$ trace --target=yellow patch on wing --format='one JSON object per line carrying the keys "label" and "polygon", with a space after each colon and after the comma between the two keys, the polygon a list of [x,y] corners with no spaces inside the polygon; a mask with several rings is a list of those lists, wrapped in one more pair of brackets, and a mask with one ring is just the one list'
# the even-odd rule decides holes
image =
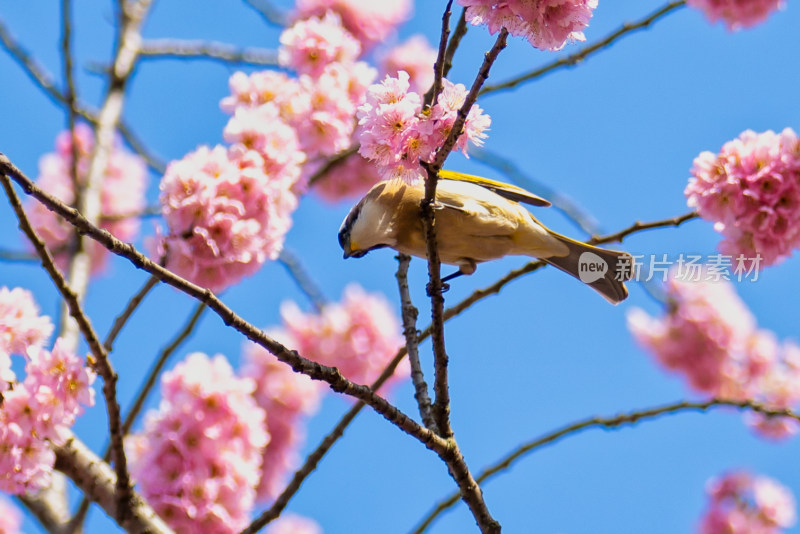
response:
{"label": "yellow patch on wing", "polygon": [[511,184],[501,182],[482,177],[446,170],[442,170],[438,173],[441,179],[458,181],[472,183],[483,187],[509,200],[528,204],[536,206],[545,207],[551,206],[550,202],[524,189]]}

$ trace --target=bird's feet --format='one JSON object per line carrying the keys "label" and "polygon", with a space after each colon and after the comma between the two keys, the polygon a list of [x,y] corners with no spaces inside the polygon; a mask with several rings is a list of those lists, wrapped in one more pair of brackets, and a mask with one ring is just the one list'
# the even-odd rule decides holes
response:
{"label": "bird's feet", "polygon": [[[450,290],[450,286],[448,283],[442,282],[441,285],[441,289],[439,293],[441,294],[445,293]],[[426,286],[426,293],[428,297],[432,297],[433,295],[433,287],[431,283],[429,282]]]}

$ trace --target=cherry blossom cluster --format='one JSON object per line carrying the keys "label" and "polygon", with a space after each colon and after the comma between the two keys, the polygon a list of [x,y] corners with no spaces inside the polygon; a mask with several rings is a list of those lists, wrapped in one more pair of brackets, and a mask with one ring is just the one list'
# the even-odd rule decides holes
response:
{"label": "cherry blossom cluster", "polygon": [[[229,80],[231,95],[221,100],[221,109],[234,115],[233,121],[260,123],[259,110],[265,107],[277,108],[279,118],[296,132],[301,150],[306,159],[300,180],[292,190],[302,194],[310,184],[325,200],[334,201],[362,194],[381,179],[375,164],[353,154],[332,167],[318,181],[308,184],[309,179],[323,169],[330,158],[357,144],[355,136],[357,107],[364,103],[367,90],[378,72],[359,58],[377,41],[384,40],[407,15],[410,5],[407,1],[381,2],[344,0],[324,1],[299,1],[295,22],[280,37],[279,61],[286,67],[297,73],[296,77],[273,71],[262,71],[249,74],[236,72]],[[385,53],[382,67],[393,74],[399,69],[408,69],[420,90],[426,90],[431,82],[436,53],[420,35]]]}
{"label": "cherry blossom cluster", "polygon": [[306,19],[324,14],[329,11],[336,13],[341,17],[344,28],[359,41],[364,52],[370,49],[377,43],[382,42],[390,36],[398,26],[410,17],[412,9],[412,0],[407,0],[297,0],[295,20]]}
{"label": "cherry blossom cluster", "polygon": [[[123,241],[130,241],[137,235],[140,225],[138,216],[144,207],[147,178],[146,164],[142,158],[127,151],[117,142],[112,149],[104,175],[100,195],[102,219],[99,226]],[[35,184],[69,205],[74,205],[76,201],[71,169],[73,135],[68,131],[63,131],[56,137],[55,152],[46,154],[39,159],[39,174]],[[52,251],[60,268],[65,269],[69,255],[66,250],[75,236],[74,227],[36,200],[31,200],[26,209],[32,226]],[[90,158],[94,145],[94,133],[88,125],[79,122],[74,130],[78,155],[77,170],[78,185],[84,184],[88,176]],[[97,273],[104,268],[109,254],[106,248],[90,239],[87,244],[91,258],[92,273]]]}
{"label": "cherry blossom cluster", "polygon": [[[430,161],[453,128],[458,112],[464,103],[468,92],[463,84],[454,84],[444,78],[442,90],[431,109],[422,110],[422,97],[410,89],[409,75],[401,70],[396,78],[387,75],[383,82],[371,86],[368,91],[366,101],[358,110],[359,125],[360,155],[378,164],[381,174],[386,178],[402,178],[411,182],[424,176],[419,160]],[[491,120],[478,105],[473,105],[468,113],[462,134],[452,150],[460,150],[466,155],[469,142],[481,147]]]}
{"label": "cherry blossom cluster", "polygon": [[[278,256],[291,223],[291,216],[297,205],[297,198],[291,189],[298,177],[293,159],[298,153],[290,149],[297,144],[293,130],[274,127],[282,123],[267,120],[262,123],[235,123],[226,134],[232,138],[238,135],[246,144],[237,144],[229,148],[218,146],[211,148],[202,146],[179,161],[170,163],[160,185],[162,212],[170,231],[158,241],[157,254],[166,258],[166,266],[178,274],[213,291],[220,291],[253,273],[265,262]],[[251,125],[263,135],[249,138]],[[277,157],[269,159],[263,155],[275,151]],[[262,153],[248,147],[259,146]]]}
{"label": "cherry blossom cluster", "polygon": [[131,461],[131,470],[139,489],[158,514],[177,532],[231,533],[241,531],[248,523],[248,515],[252,508],[261,465],[263,449],[270,439],[265,429],[265,414],[252,397],[256,384],[250,379],[236,377],[227,360],[221,354],[211,358],[201,353],[193,353],[161,378],[162,400],[158,411],[149,413],[143,432],[130,438],[126,443]]}
{"label": "cherry blossom cluster", "polygon": [[794,131],[788,128],[779,133],[769,131],[759,134],[749,130],[742,133],[738,138],[724,144],[719,154],[704,151],[694,161],[691,178],[685,192],[690,207],[696,208],[702,217],[715,223],[714,228],[726,238],[718,245],[721,251],[735,257],[742,255],[747,259],[761,255],[763,265],[776,264],[792,254],[800,245],[800,142]]}
{"label": "cherry blossom cluster", "polygon": [[22,515],[20,510],[5,498],[0,497],[0,533],[7,534],[21,534],[22,520]]}
{"label": "cherry blossom cluster", "polygon": [[[628,316],[628,326],[636,340],[653,354],[659,363],[669,370],[681,374],[695,391],[717,397],[739,400],[756,400],[774,409],[786,409],[800,403],[800,347],[789,341],[780,344],[771,332],[757,328],[755,319],[728,282],[696,282],[681,280],[676,277],[670,280],[666,287],[669,311],[661,318],[651,317],[640,309],[632,309]],[[761,435],[774,438],[785,437],[800,431],[797,421],[789,418],[770,418],[757,415],[747,417]]]}
{"label": "cherry blossom cluster", "polygon": [[43,346],[53,331],[53,325],[49,317],[39,315],[39,308],[35,301],[31,292],[21,288],[10,289],[2,285],[0,289],[0,340],[0,353],[25,355],[29,346]]}
{"label": "cherry blossom cluster", "polygon": [[796,504],[791,491],[771,478],[739,471],[727,473],[720,477],[710,480],[707,487],[709,501],[699,526],[699,533],[704,534],[779,534],[796,523]]}
{"label": "cherry blossom cluster", "polygon": [[785,4],[784,0],[687,0],[688,5],[701,10],[711,22],[723,21],[729,30],[736,30],[754,26],[764,21],[773,11],[783,8]]}
{"label": "cherry blossom cluster", "polygon": [[466,17],[474,25],[487,25],[491,35],[496,33],[504,26],[511,35],[523,36],[537,49],[554,51],[562,49],[568,41],[585,41],[583,31],[588,25],[594,10],[598,4],[598,0],[458,0],[459,4],[467,8]]}
{"label": "cherry blossom cluster", "polygon": [[[299,451],[304,439],[304,419],[317,411],[325,387],[323,383],[314,381],[302,374],[294,372],[289,366],[283,363],[261,346],[248,342],[244,348],[241,375],[252,379],[256,385],[253,395],[256,402],[267,414],[266,426],[270,439],[263,452],[261,479],[258,485],[256,499],[268,501],[278,496],[285,486],[287,475],[299,466]],[[284,332],[269,331],[269,335],[289,346],[295,345]]]}
{"label": "cherry blossom cluster", "polygon": [[[87,368],[84,361],[67,349],[61,339],[57,339],[51,352],[43,348],[53,328],[49,317],[41,316],[30,292],[19,288],[11,289],[2,286],[0,290],[0,490],[15,494],[25,494],[49,486],[55,458],[51,445],[62,445],[68,434],[68,430],[86,406],[94,405],[94,392],[91,386],[95,378],[94,372]],[[11,368],[11,353],[25,357],[25,378],[20,382]]]}
{"label": "cherry blossom cluster", "polygon": [[[281,308],[284,329],[295,343],[294,347],[306,357],[325,365],[337,367],[347,379],[360,384],[369,384],[375,380],[404,343],[399,321],[383,295],[366,293],[359,285],[351,284],[345,288],[342,302],[327,304],[320,313],[303,313],[294,302],[285,303]],[[406,363],[399,366],[391,380],[395,381],[407,377],[409,369]]]}

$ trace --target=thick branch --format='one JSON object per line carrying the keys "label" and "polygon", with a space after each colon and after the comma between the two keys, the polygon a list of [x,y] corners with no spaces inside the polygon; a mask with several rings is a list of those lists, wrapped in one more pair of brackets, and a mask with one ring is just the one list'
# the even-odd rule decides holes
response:
{"label": "thick branch", "polygon": [[[117,501],[115,495],[115,491],[118,486],[115,474],[108,465],[99,458],[76,438],[69,438],[63,446],[56,449],[56,469],[66,474],[91,501],[97,503],[109,516],[114,517],[117,512]],[[131,491],[130,506],[130,512],[119,525],[129,532],[160,534],[167,534],[173,532],[155,513],[145,501],[135,492]]]}
{"label": "thick branch", "polygon": [[583,48],[575,53],[554,61],[537,69],[504,82],[493,85],[488,85],[481,91],[481,95],[494,93],[513,88],[525,82],[540,78],[563,67],[573,67],[591,55],[603,49],[608,47],[621,38],[638,30],[646,28],[659,19],[685,5],[685,0],[677,0],[669,3],[640,21],[624,24],[618,29],[599,41]]}

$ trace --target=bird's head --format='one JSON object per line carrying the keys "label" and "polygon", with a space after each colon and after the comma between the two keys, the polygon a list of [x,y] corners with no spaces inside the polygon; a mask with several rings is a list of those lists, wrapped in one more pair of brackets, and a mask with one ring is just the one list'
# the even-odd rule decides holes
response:
{"label": "bird's head", "polygon": [[387,223],[391,216],[378,200],[381,190],[376,186],[352,208],[341,224],[338,234],[339,243],[343,250],[343,255],[345,259],[352,257],[358,258],[362,257],[372,250],[393,245],[387,234],[390,229]]}

